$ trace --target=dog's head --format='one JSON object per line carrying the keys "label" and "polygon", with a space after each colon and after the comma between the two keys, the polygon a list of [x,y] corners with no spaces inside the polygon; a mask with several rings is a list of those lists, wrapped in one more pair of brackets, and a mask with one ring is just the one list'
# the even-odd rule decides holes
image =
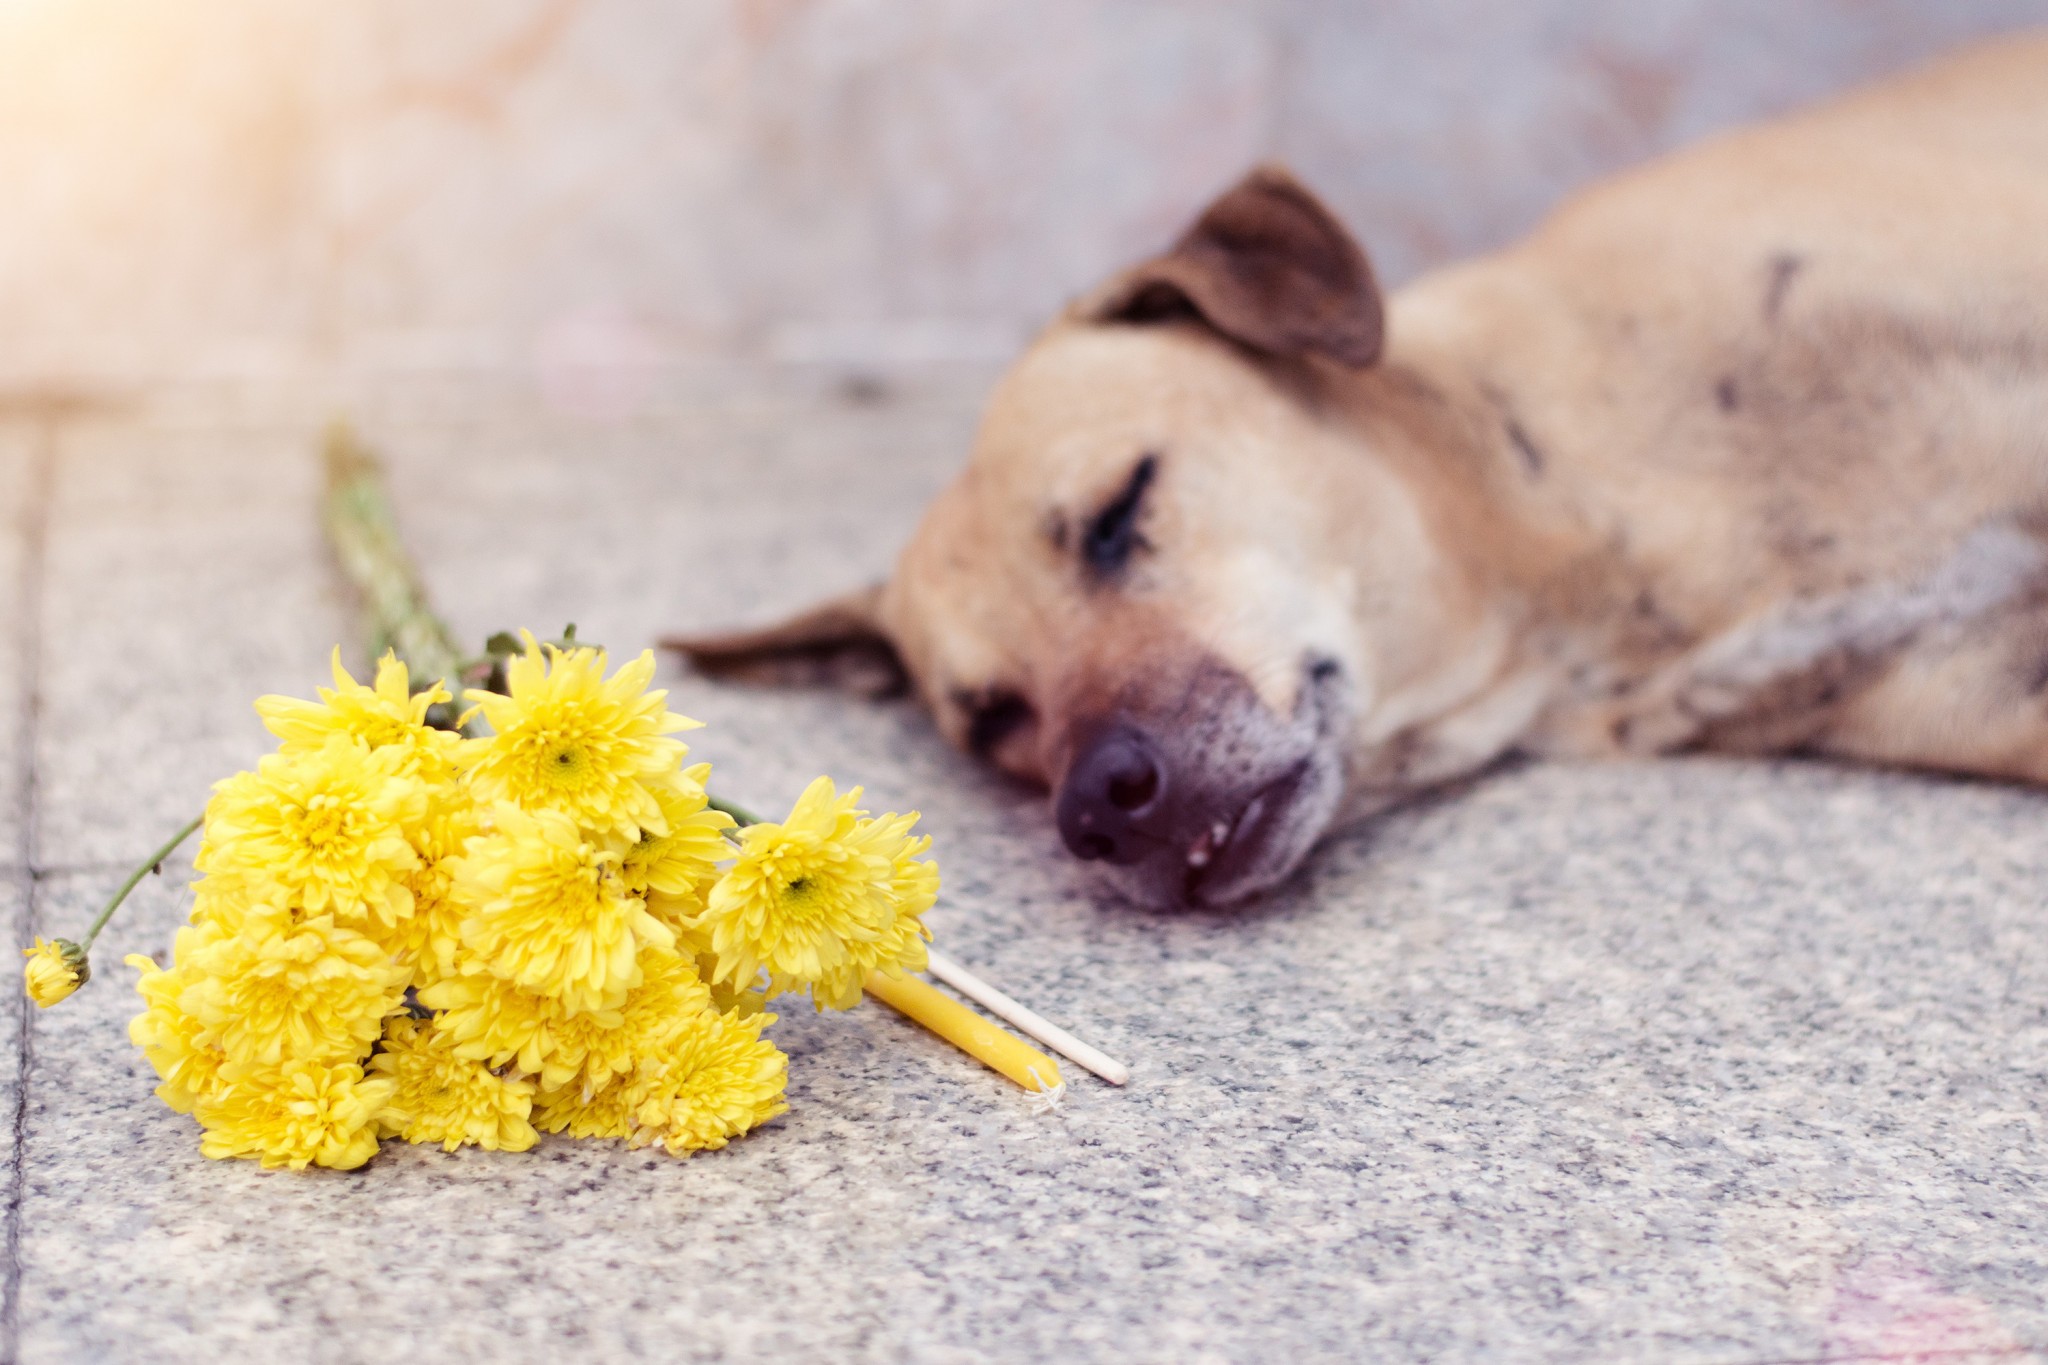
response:
{"label": "dog's head", "polygon": [[1073,307],[1030,348],[993,395],[968,468],[931,508],[889,583],[763,632],[674,642],[709,672],[776,680],[824,676],[877,689],[907,678],[953,742],[1053,792],[1061,835],[1075,855],[1102,863],[1128,896],[1156,905],[1229,903],[1274,884],[1298,863],[1344,802],[1366,716],[1405,685],[1434,648],[1430,634],[1459,609],[1435,555],[1428,514],[1380,446],[1403,444],[1399,422],[1374,424],[1370,377],[1382,343],[1382,303],[1366,258],[1332,216],[1284,171],[1260,170],[1216,202],[1171,251],[1120,276]]}

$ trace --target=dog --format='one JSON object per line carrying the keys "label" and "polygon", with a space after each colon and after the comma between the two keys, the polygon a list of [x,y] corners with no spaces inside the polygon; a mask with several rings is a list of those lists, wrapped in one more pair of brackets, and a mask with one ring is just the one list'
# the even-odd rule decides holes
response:
{"label": "dog", "polygon": [[1805,754],[2033,782],[2048,781],[2048,34],[1983,47],[1814,109],[1707,142],[1581,192],[1517,246],[1431,273],[1384,299],[1366,256],[1332,212],[1282,168],[1260,167],[1212,203],[1176,245],[1072,303],[994,390],[966,469],[931,507],[888,581],[764,630],[665,640],[714,677],[914,687],[949,740],[1052,793],[1062,841],[1134,901],[1163,907],[1232,905],[1284,880],[1325,832],[1519,754],[1584,758],[1678,753]]}

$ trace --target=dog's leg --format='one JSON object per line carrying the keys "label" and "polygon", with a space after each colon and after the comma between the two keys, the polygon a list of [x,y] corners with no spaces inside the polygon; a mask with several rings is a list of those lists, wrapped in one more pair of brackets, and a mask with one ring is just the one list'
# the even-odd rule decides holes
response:
{"label": "dog's leg", "polygon": [[1785,604],[1703,643],[1607,715],[1603,725],[1619,750],[1646,754],[1691,749],[1760,754],[1800,750],[1863,760],[2048,782],[2048,547],[2029,529],[2003,517],[1982,524],[1930,572],[1915,581],[1864,586]]}
{"label": "dog's leg", "polygon": [[2036,599],[1979,622],[1949,638],[1932,640],[1905,652],[1881,678],[1848,698],[1810,746],[1819,752],[1860,760],[2048,783],[2048,601]]}

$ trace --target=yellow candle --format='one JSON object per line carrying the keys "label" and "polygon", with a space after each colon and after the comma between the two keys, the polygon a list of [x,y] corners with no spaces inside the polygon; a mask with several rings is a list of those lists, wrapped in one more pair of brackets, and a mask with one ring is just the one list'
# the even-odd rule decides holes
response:
{"label": "yellow candle", "polygon": [[864,981],[867,992],[1028,1090],[1052,1089],[1062,1084],[1058,1067],[1050,1058],[1022,1042],[962,1004],[938,991],[923,979],[907,974],[893,979],[871,970]]}

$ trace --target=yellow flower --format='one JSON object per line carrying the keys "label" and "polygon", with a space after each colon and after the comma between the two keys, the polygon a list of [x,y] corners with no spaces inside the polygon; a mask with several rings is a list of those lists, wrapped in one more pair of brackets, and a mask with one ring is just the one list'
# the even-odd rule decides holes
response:
{"label": "yellow flower", "polygon": [[454,895],[454,859],[460,855],[467,840],[480,832],[480,820],[459,786],[453,785],[435,790],[433,807],[427,819],[414,829],[412,842],[420,864],[404,877],[415,908],[410,916],[388,925],[374,920],[361,928],[399,961],[413,968],[413,985],[424,986],[454,973],[461,920],[469,911]]}
{"label": "yellow flower", "polygon": [[[718,1014],[738,1013],[741,1017],[750,1017],[767,1009],[769,990],[761,985],[744,986],[712,980],[707,983],[711,994],[711,1009]],[[714,956],[698,959],[700,977],[707,977],[716,971],[717,960]]]}
{"label": "yellow flower", "polygon": [[183,992],[199,979],[191,964],[206,946],[226,936],[217,923],[205,922],[180,927],[174,939],[173,966],[167,971],[146,955],[130,954],[123,961],[141,972],[136,986],[147,1008],[131,1020],[128,1033],[159,1075],[161,1082],[154,1092],[178,1113],[191,1113],[196,1102],[217,1090],[226,1055],[220,1047],[205,1038],[206,1028],[178,1004]]}
{"label": "yellow flower", "polygon": [[720,980],[747,987],[765,967],[776,991],[809,987],[819,1008],[849,1008],[860,999],[860,982],[869,969],[897,971],[923,966],[926,931],[919,918],[937,893],[937,869],[917,859],[930,841],[909,836],[916,814],[868,819],[856,807],[860,788],[839,797],[829,779],[820,777],[804,792],[785,823],[747,826],[737,860],[713,887],[698,927],[708,930]]}
{"label": "yellow flower", "polygon": [[[876,947],[874,967],[892,976],[908,971],[924,971],[929,964],[925,944],[932,936],[920,917],[935,904],[941,885],[937,864],[922,857],[932,844],[929,836],[911,836],[917,814],[901,815],[888,814],[875,821],[875,837],[894,846],[889,889],[898,914]],[[826,1002],[835,1008],[849,1008],[859,1000],[862,972],[842,977],[836,984],[838,1003]]]}
{"label": "yellow flower", "polygon": [[767,985],[758,974],[742,982],[720,979],[721,961],[712,950],[709,930],[703,927],[701,919],[704,903],[701,897],[693,904],[654,894],[648,899],[648,910],[659,920],[675,929],[677,942],[676,951],[693,965],[698,978],[709,990],[713,1012],[723,1014],[735,1010],[750,1015],[765,1008],[768,997]]}
{"label": "yellow flower", "polygon": [[597,649],[543,650],[527,632],[527,653],[507,663],[508,695],[473,690],[466,694],[494,730],[491,736],[463,741],[459,757],[480,800],[511,802],[527,809],[552,808],[597,831],[636,840],[642,828],[666,833],[661,807],[652,789],[673,783],[687,746],[666,735],[698,724],[664,708],[665,691],[645,691],[656,666],[651,652],[644,652],[607,681],[602,677],[608,657]]}
{"label": "yellow flower", "polygon": [[733,853],[723,831],[734,827],[735,821],[725,812],[708,808],[703,785],[711,766],[703,763],[684,771],[676,783],[655,789],[665,832],[643,827],[637,841],[625,848],[620,865],[621,875],[634,894],[651,899],[655,895],[696,902],[719,874],[718,863]]}
{"label": "yellow flower", "polygon": [[387,1106],[397,1084],[389,1078],[367,1078],[355,1062],[332,1064],[296,1057],[275,1067],[228,1067],[222,1075],[225,1083],[195,1106],[194,1113],[206,1130],[200,1149],[208,1158],[257,1157],[267,1170],[285,1166],[302,1170],[310,1163],[344,1171],[360,1166],[375,1153],[378,1141],[377,1114]]}
{"label": "yellow flower", "polygon": [[625,1087],[624,1101],[635,1126],[630,1140],[635,1147],[660,1143],[672,1156],[721,1147],[730,1139],[786,1111],[787,1056],[759,1034],[776,1016],[762,1013],[749,1018],[706,1014],[667,1053],[643,1065]]}
{"label": "yellow flower", "polygon": [[337,735],[359,740],[374,749],[392,748],[399,752],[398,771],[431,784],[451,779],[458,735],[426,725],[428,708],[452,698],[439,682],[414,695],[410,690],[407,666],[388,651],[377,663],[374,687],[359,684],[343,666],[338,645],[331,659],[335,688],[319,688],[319,703],[275,695],[259,698],[254,705],[268,729],[281,740],[280,752],[289,756],[317,752]]}
{"label": "yellow flower", "polygon": [[360,1056],[381,1033],[383,1019],[400,1007],[409,973],[374,942],[324,916],[299,923],[251,915],[233,935],[197,945],[177,962],[194,974],[177,999],[178,1007],[201,1024],[200,1041],[221,1047],[232,1062],[275,1066],[287,1060],[333,1062]]}
{"label": "yellow flower", "polygon": [[276,918],[289,918],[289,908],[280,901],[278,888],[244,876],[216,874],[201,877],[191,885],[196,897],[188,919],[194,924],[212,924],[231,936],[250,914]]}
{"label": "yellow flower", "polygon": [[697,926],[705,908],[707,887],[694,897],[686,898],[667,896],[659,892],[648,892],[644,902],[649,914],[675,936],[678,951],[691,955],[710,955],[710,939],[708,931],[700,931]]}
{"label": "yellow flower", "polygon": [[398,1015],[387,1022],[383,1046],[370,1063],[373,1072],[395,1081],[395,1090],[378,1116],[382,1136],[398,1136],[414,1144],[439,1142],[448,1152],[467,1142],[489,1150],[526,1151],[538,1138],[529,1120],[534,1086],[530,1081],[502,1079],[477,1062],[457,1057],[451,1039],[424,1021]]}
{"label": "yellow flower", "polygon": [[627,1107],[625,1084],[616,1084],[588,1095],[578,1086],[541,1091],[534,1100],[533,1123],[542,1131],[558,1134],[567,1131],[574,1138],[625,1138],[631,1136],[634,1127]]}
{"label": "yellow flower", "polygon": [[46,941],[38,935],[34,947],[22,950],[27,960],[24,970],[26,992],[38,1008],[47,1008],[70,996],[91,975],[85,949],[68,940]]}
{"label": "yellow flower", "polygon": [[510,1067],[552,1091],[576,1084],[594,1091],[670,1045],[700,1015],[710,1010],[711,996],[687,958],[657,947],[643,955],[643,979],[619,1008],[570,1015],[559,1002],[499,979],[475,964],[418,992],[421,1003],[438,1012],[435,1028],[447,1036],[456,1055],[495,1068]]}
{"label": "yellow flower", "polygon": [[570,1013],[616,1008],[639,979],[638,952],[645,943],[673,948],[674,934],[648,914],[642,901],[630,895],[617,873],[616,856],[599,850],[567,815],[549,810],[528,813],[508,804],[496,808],[496,833],[471,839],[463,857],[453,860],[454,894],[468,910],[460,927],[461,943],[495,974],[535,992],[558,998]]}
{"label": "yellow flower", "polygon": [[511,1066],[524,1075],[538,1078],[546,1089],[566,1084],[580,1072],[591,1031],[618,1028],[624,1020],[619,1010],[585,1011],[572,1029],[568,1013],[559,1001],[529,991],[495,976],[477,962],[469,961],[456,973],[418,991],[420,1003],[438,1012],[434,1027],[448,1036],[457,1056],[496,1068]]}
{"label": "yellow flower", "polygon": [[198,859],[200,870],[275,888],[277,897],[314,915],[330,911],[345,921],[373,913],[388,923],[412,913],[412,897],[402,878],[419,862],[406,833],[428,813],[424,787],[399,772],[401,754],[396,749],[371,750],[359,741],[337,736],[317,751],[293,757],[265,755],[255,773],[243,773],[219,783],[207,808],[206,839]]}
{"label": "yellow flower", "polygon": [[[704,986],[690,960],[667,950],[651,949],[642,957],[643,981],[628,996],[615,1021],[606,1025],[599,1016],[583,1015],[563,1021],[556,1029],[557,1046],[568,1045],[581,1054],[581,1083],[586,1092],[599,1090],[643,1061],[663,1055],[711,1009],[711,992]],[[550,1090],[567,1085],[574,1072],[563,1075],[558,1067],[543,1078]]]}

